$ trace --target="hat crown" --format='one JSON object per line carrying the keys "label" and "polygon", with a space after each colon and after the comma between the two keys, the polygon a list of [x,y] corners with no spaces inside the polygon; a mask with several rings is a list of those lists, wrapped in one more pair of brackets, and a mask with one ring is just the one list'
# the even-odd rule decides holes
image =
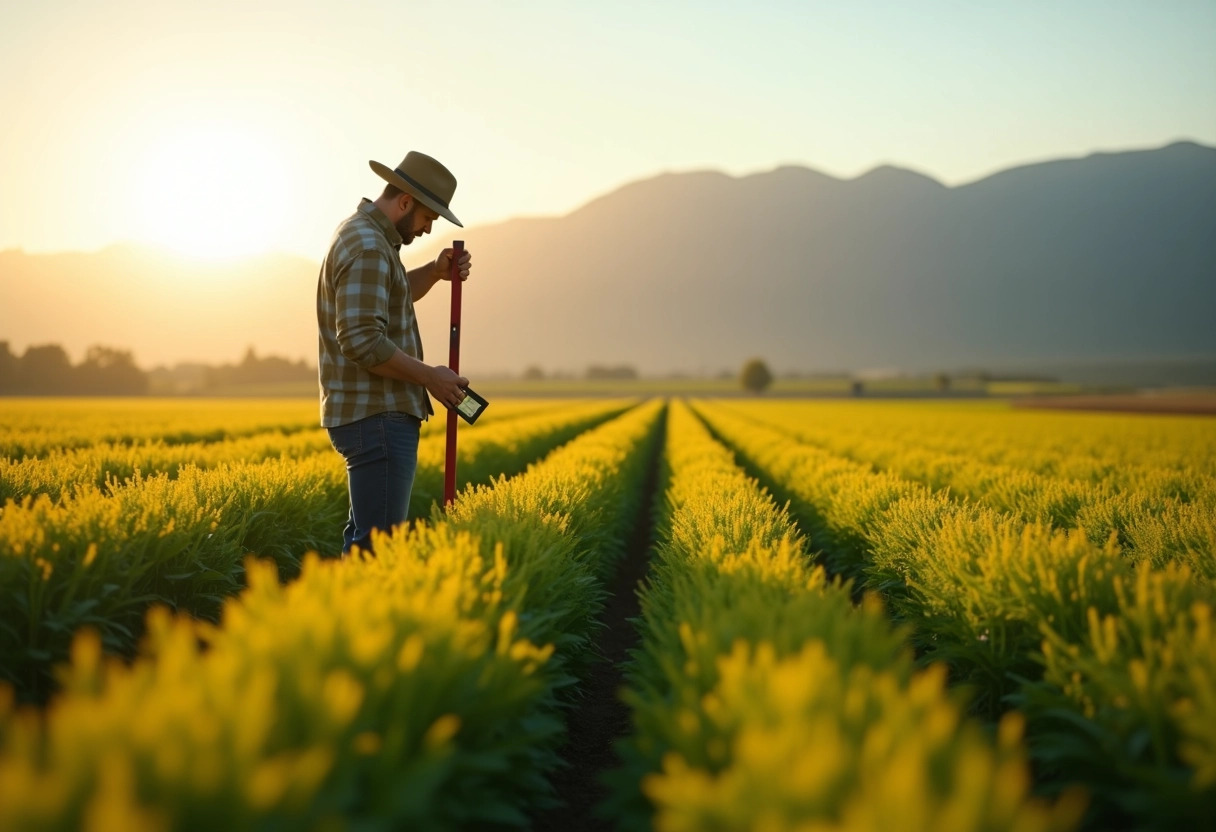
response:
{"label": "hat crown", "polygon": [[449,204],[455,191],[457,182],[455,177],[447,168],[434,158],[417,151],[410,151],[396,169],[407,181],[411,180],[437,197],[445,206]]}
{"label": "hat crown", "polygon": [[432,210],[458,226],[463,226],[451,211],[449,206],[456,187],[456,179],[446,167],[430,156],[416,151],[410,151],[396,169],[391,169],[376,160],[369,160],[370,167],[381,178],[417,199]]}

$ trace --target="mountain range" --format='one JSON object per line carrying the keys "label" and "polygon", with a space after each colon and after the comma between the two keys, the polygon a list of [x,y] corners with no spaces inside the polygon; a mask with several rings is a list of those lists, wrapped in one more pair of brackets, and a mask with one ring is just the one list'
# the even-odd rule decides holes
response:
{"label": "mountain range", "polygon": [[[1108,153],[1023,165],[953,188],[909,170],[884,165],[848,181],[795,165],[737,178],[713,171],[665,174],[625,185],[561,217],[524,218],[459,230],[475,260],[464,294],[462,368],[474,371],[580,370],[589,364],[632,364],[643,372],[716,371],[760,355],[776,369],[820,370],[889,367],[908,370],[1021,365],[1055,361],[1136,360],[1216,355],[1216,148],[1180,141],[1157,149]],[[234,359],[250,344],[260,352],[315,360],[315,261],[290,255],[266,255],[228,263],[196,262],[123,244],[88,254],[0,253],[0,338],[16,344],[58,342],[75,353],[94,343],[132,348],[143,366],[182,360]],[[447,287],[441,286],[417,305],[431,364],[447,360]],[[402,249],[410,268],[433,256],[454,234],[423,247]]]}

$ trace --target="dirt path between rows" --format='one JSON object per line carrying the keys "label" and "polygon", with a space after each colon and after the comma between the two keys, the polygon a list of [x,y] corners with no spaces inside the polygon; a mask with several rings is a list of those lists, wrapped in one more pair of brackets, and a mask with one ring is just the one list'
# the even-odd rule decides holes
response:
{"label": "dirt path between rows", "polygon": [[636,589],[647,572],[653,535],[654,503],[659,466],[665,439],[665,427],[660,427],[648,465],[638,517],[626,549],[608,588],[609,594],[602,617],[604,627],[597,636],[597,644],[602,656],[591,668],[581,688],[582,698],[567,714],[567,741],[559,752],[567,765],[550,777],[562,804],[533,818],[532,829],[542,832],[596,832],[616,829],[615,824],[594,816],[594,808],[607,796],[607,789],[600,781],[601,775],[621,764],[612,745],[631,731],[629,708],[620,700],[619,693],[624,684],[623,670],[628,659],[628,650],[637,645],[639,634],[629,619],[640,613]]}

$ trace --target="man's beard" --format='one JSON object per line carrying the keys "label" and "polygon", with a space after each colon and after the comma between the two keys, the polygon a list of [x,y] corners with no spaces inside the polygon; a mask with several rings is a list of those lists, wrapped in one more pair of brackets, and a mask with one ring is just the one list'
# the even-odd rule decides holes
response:
{"label": "man's beard", "polygon": [[409,245],[415,237],[413,230],[415,213],[418,207],[417,203],[414,203],[404,216],[394,226],[401,236],[403,245]]}

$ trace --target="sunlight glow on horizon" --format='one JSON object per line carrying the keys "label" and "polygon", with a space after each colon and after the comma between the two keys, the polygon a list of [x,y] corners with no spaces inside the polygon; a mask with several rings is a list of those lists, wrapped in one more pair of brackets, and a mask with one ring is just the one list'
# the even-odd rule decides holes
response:
{"label": "sunlight glow on horizon", "polygon": [[228,122],[182,123],[162,133],[150,133],[146,146],[139,154],[144,161],[125,199],[116,200],[116,209],[130,212],[134,240],[194,257],[222,259],[266,252],[286,232],[287,218],[282,206],[292,202],[298,191],[288,169],[268,139],[247,126]]}

